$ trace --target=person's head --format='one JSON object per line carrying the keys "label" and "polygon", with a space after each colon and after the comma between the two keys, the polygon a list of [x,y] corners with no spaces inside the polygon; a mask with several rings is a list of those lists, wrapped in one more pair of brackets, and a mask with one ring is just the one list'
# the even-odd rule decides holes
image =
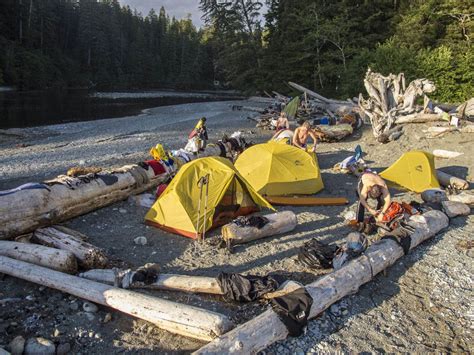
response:
{"label": "person's head", "polygon": [[308,131],[311,127],[310,122],[307,120],[305,120],[302,124],[301,126],[304,128],[306,128]]}
{"label": "person's head", "polygon": [[379,198],[382,194],[383,189],[382,186],[378,185],[374,185],[369,189],[368,193],[369,197],[375,199]]}

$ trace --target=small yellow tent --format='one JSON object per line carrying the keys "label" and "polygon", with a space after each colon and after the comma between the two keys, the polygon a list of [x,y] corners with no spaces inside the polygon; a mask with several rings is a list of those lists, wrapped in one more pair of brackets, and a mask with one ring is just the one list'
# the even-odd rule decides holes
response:
{"label": "small yellow tent", "polygon": [[240,173],[252,186],[256,190],[262,195],[273,196],[296,194],[313,194],[325,188],[324,187],[315,153],[309,153],[293,146],[280,144],[273,142],[255,145],[247,149],[240,155],[235,164],[236,168]]}
{"label": "small yellow tent", "polygon": [[392,185],[419,193],[431,188],[439,188],[440,186],[436,176],[434,160],[434,156],[432,154],[422,151],[412,151],[404,154],[393,164],[381,173],[380,176]]}
{"label": "small yellow tent", "polygon": [[[166,189],[145,216],[146,223],[174,233],[194,238],[214,227],[227,223],[233,218],[260,210],[260,207],[274,208],[259,195],[237,171],[227,159],[219,157],[207,157],[195,160],[186,164],[182,167]],[[207,179],[207,184],[203,184],[203,179]]]}

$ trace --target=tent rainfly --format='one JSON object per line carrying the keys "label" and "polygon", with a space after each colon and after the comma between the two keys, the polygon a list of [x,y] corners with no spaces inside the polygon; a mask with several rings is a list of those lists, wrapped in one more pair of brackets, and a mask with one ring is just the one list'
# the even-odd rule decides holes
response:
{"label": "tent rainfly", "polygon": [[273,210],[272,206],[261,196],[251,186],[237,171],[227,159],[219,157],[207,157],[195,160],[183,166],[160,197],[154,204],[145,216],[146,223],[170,232],[192,238],[198,238],[209,229],[226,224],[236,217],[259,211],[262,206]]}

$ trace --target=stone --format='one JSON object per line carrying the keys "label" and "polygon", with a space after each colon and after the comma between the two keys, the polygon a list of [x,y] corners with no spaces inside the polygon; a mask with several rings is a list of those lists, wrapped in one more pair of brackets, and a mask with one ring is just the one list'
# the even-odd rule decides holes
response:
{"label": "stone", "polygon": [[31,338],[27,340],[24,351],[24,355],[35,355],[39,354],[46,355],[55,355],[56,350],[55,346],[53,342],[49,340],[44,338],[39,337],[37,338]]}
{"label": "stone", "polygon": [[64,355],[68,354],[71,350],[71,345],[68,343],[63,343],[58,345],[56,352],[57,355]]}
{"label": "stone", "polygon": [[55,337],[59,337],[61,335],[61,331],[57,328],[56,328],[53,333],[54,338]]}
{"label": "stone", "polygon": [[128,211],[126,209],[120,208],[119,211],[119,213],[126,214]]}
{"label": "stone", "polygon": [[470,208],[468,205],[461,202],[455,201],[443,201],[441,203],[443,210],[449,218],[451,218],[462,215],[466,216],[470,214]]}
{"label": "stone", "polygon": [[112,315],[111,313],[107,313],[104,318],[103,321],[103,323],[107,323],[111,321],[112,319]]}
{"label": "stone", "polygon": [[295,349],[294,353],[297,355],[305,355],[305,353],[302,349],[298,347],[298,348]]}
{"label": "stone", "polygon": [[88,320],[91,321],[95,320],[95,318],[94,314],[86,312],[85,314]]}
{"label": "stone", "polygon": [[146,238],[142,236],[140,237],[138,237],[134,239],[134,243],[137,245],[142,245],[142,246],[147,244],[147,238]]}
{"label": "stone", "polygon": [[9,349],[12,355],[22,355],[25,347],[25,339],[22,337],[24,336],[16,336],[9,344]]}
{"label": "stone", "polygon": [[0,355],[10,355],[10,353],[1,347],[0,348]]}
{"label": "stone", "polygon": [[35,297],[31,295],[29,295],[24,298],[29,301],[34,301],[35,299]]}
{"label": "stone", "polygon": [[71,303],[69,306],[70,309],[74,311],[77,311],[79,308],[79,304],[78,306],[77,302],[73,302],[75,303]]}
{"label": "stone", "polygon": [[86,312],[91,313],[96,313],[98,311],[98,307],[94,304],[90,302],[84,302],[83,306],[83,310]]}

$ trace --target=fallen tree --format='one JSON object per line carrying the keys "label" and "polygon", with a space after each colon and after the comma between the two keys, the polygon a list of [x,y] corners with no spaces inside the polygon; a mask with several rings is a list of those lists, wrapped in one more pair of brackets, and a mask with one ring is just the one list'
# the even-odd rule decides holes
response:
{"label": "fallen tree", "polygon": [[178,303],[107,285],[45,268],[6,257],[0,255],[0,272],[5,274],[59,290],[90,301],[96,303],[113,308],[130,315],[150,322],[162,329],[181,335],[201,340],[209,341],[231,329],[232,323],[227,317],[218,313],[183,304]]}
{"label": "fallen tree", "polygon": [[87,269],[96,268],[102,268],[106,266],[108,262],[107,257],[102,249],[90,244],[85,241],[86,237],[77,232],[65,227],[60,226],[51,227],[38,229],[33,233],[32,242],[63,250],[68,250],[76,256],[80,266]]}
{"label": "fallen tree", "polygon": [[[314,318],[334,303],[345,296],[356,292],[360,286],[372,280],[374,276],[393,264],[404,255],[402,247],[392,239],[384,239],[371,245],[362,256],[351,261],[340,269],[329,274],[310,284],[304,286],[314,301],[311,308],[309,318]],[[221,354],[225,353],[240,354],[255,354],[277,341],[284,339],[288,336],[288,330],[277,314],[273,310],[269,309],[253,319],[241,325],[196,351],[194,354]],[[434,210],[421,215],[411,216],[409,224],[415,228],[415,232],[411,236],[410,250],[439,232],[449,225],[449,219],[445,214],[439,211]]]}
{"label": "fallen tree", "polygon": [[51,269],[72,274],[77,272],[78,267],[76,258],[70,251],[60,250],[44,246],[10,241],[0,241],[0,255],[45,267]]}
{"label": "fallen tree", "polygon": [[0,196],[0,239],[6,239],[30,232],[38,228],[55,224],[125,199],[131,195],[141,193],[158,185],[168,179],[168,174],[155,175],[152,168],[145,169],[137,165],[127,165],[115,171],[81,179],[64,177],[64,183],[58,181],[47,184],[35,184],[36,188],[30,188],[16,191]]}

